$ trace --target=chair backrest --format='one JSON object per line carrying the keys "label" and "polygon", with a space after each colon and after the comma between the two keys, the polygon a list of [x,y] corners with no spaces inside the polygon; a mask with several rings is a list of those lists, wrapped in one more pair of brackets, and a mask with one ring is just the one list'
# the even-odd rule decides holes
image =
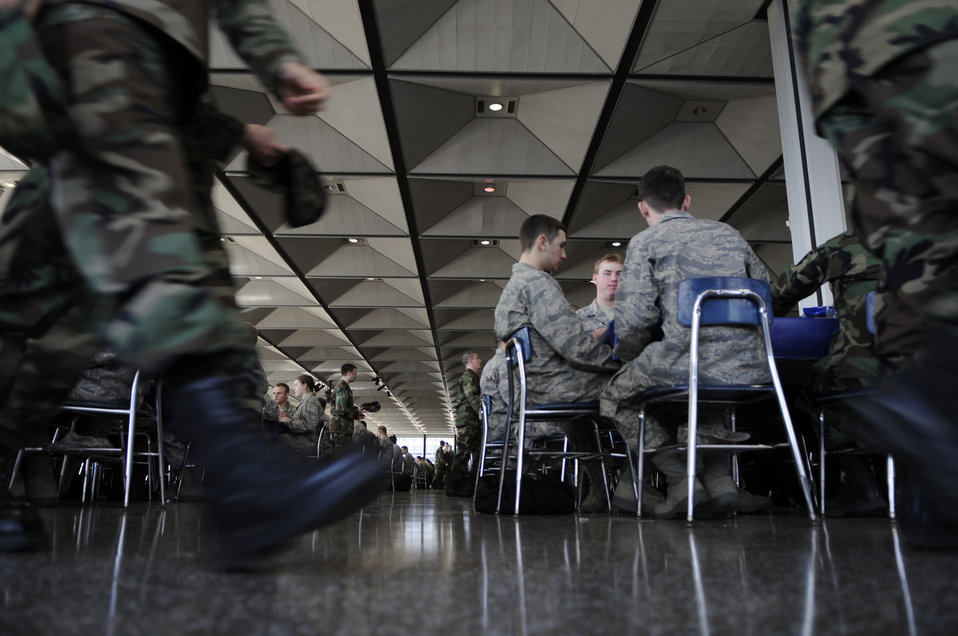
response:
{"label": "chair backrest", "polygon": [[[749,298],[735,297],[744,290],[758,295],[765,305],[769,323],[774,319],[769,309],[772,305],[770,286],[763,280],[740,277],[706,277],[685,280],[680,283],[678,291],[678,322],[684,326],[691,326],[696,301],[703,292],[714,290],[714,294],[702,300],[700,325],[718,325],[725,324],[758,325],[761,320],[758,304]],[[709,302],[714,299],[723,302]],[[730,293],[723,297],[723,292]]]}
{"label": "chair backrest", "polygon": [[518,342],[522,357],[522,362],[529,362],[532,356],[531,343],[531,328],[528,326],[523,326],[511,334],[510,339],[515,338]]}
{"label": "chair backrest", "polygon": [[866,315],[867,329],[871,335],[875,335],[877,330],[875,320],[875,301],[877,293],[874,289],[866,294]]}

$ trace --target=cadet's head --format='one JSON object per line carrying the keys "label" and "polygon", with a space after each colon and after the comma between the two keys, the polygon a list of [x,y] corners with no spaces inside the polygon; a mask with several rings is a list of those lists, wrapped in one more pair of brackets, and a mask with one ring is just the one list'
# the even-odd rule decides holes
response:
{"label": "cadet's head", "polygon": [[519,235],[521,250],[520,261],[534,266],[543,271],[553,272],[566,257],[565,248],[567,240],[565,226],[555,218],[544,215],[539,214],[528,217],[522,224]]}
{"label": "cadet's head", "polygon": [[603,304],[613,303],[620,275],[623,268],[623,260],[619,254],[611,253],[600,258],[595,265],[592,281],[596,288],[597,299]]}
{"label": "cadet's head", "polygon": [[311,376],[303,374],[305,375],[299,375],[293,382],[293,394],[298,399],[302,399],[315,389],[315,380]]}
{"label": "cadet's head", "polygon": [[651,226],[658,222],[656,215],[660,215],[673,210],[687,210],[690,203],[690,197],[686,194],[684,178],[678,169],[668,166],[658,166],[649,170],[642,178],[639,184],[639,210]]}
{"label": "cadet's head", "polygon": [[285,383],[277,383],[272,390],[272,397],[274,401],[279,404],[283,404],[287,402],[290,391],[289,386]]}
{"label": "cadet's head", "polygon": [[466,368],[471,370],[476,371],[481,367],[482,362],[479,356],[476,352],[468,352],[462,355],[462,360],[463,364]]}
{"label": "cadet's head", "polygon": [[341,373],[344,380],[348,383],[354,382],[358,374],[358,369],[356,365],[351,363],[346,363],[341,366]]}
{"label": "cadet's head", "polygon": [[383,425],[379,425],[378,428],[378,433],[380,437],[385,437],[387,433],[387,428]]}

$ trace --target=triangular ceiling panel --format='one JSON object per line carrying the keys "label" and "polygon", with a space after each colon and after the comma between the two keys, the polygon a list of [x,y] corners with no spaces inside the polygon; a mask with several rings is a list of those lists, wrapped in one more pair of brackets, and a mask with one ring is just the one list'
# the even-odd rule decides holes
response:
{"label": "triangular ceiling panel", "polygon": [[402,331],[391,330],[375,333],[370,336],[359,344],[360,348],[373,347],[420,347],[426,345],[431,345],[433,341],[431,332],[424,330],[418,330],[411,329]]}
{"label": "triangular ceiling panel", "polygon": [[560,11],[576,30],[601,57],[609,68],[615,68],[621,55],[639,7],[641,3],[634,0],[549,0]]}
{"label": "triangular ceiling panel", "polygon": [[429,228],[420,228],[421,234],[425,236],[479,236],[491,238],[506,236],[510,237],[518,236],[520,225],[529,216],[505,196],[477,196],[470,199]]}
{"label": "triangular ceiling panel", "polygon": [[345,293],[327,302],[331,307],[379,307],[383,306],[406,307],[419,307],[422,303],[402,294],[382,281],[362,281],[354,286]]}
{"label": "triangular ceiling panel", "polygon": [[769,34],[767,22],[761,21],[753,21],[711,38],[642,69],[643,73],[666,75],[734,76],[739,77],[772,77],[772,64],[771,53],[768,43]]}
{"label": "triangular ceiling panel", "polygon": [[276,234],[291,236],[318,235],[316,234],[339,236],[385,236],[407,235],[405,227],[398,227],[350,196],[331,194],[326,196],[325,211],[319,220],[314,223],[294,229],[286,225],[276,230]]}
{"label": "triangular ceiling panel", "polygon": [[305,274],[309,277],[350,277],[355,278],[362,274],[366,277],[415,276],[415,272],[402,267],[373,248],[368,246],[343,246],[330,255],[315,267]]}
{"label": "triangular ceiling panel", "polygon": [[334,84],[335,99],[331,99],[326,107],[318,113],[318,117],[375,158],[386,167],[392,168],[392,158],[375,84],[375,80],[371,77],[345,80],[344,78]]}
{"label": "triangular ceiling panel", "polygon": [[281,341],[281,346],[300,347],[332,346],[334,347],[345,346],[349,347],[349,343],[344,339],[339,331],[334,329],[301,329],[288,336]]}
{"label": "triangular ceiling panel", "polygon": [[[349,173],[388,173],[393,170],[356,143],[318,117],[297,117],[290,115],[276,115],[269,122],[269,126],[281,141],[297,149],[309,158],[318,171],[326,174]],[[246,171],[246,152],[241,152],[227,166],[227,171]]]}
{"label": "triangular ceiling panel", "polygon": [[609,83],[598,83],[543,93],[525,95],[520,100],[517,118],[530,132],[538,138],[567,165],[578,170],[591,140],[596,121],[607,96]]}
{"label": "triangular ceiling panel", "polygon": [[[494,317],[494,313],[492,309],[478,309],[469,311],[458,310],[440,310],[435,312],[437,317],[437,328],[441,330],[483,330],[488,332],[492,327]],[[441,316],[445,316],[448,320],[442,321]]]}
{"label": "triangular ceiling panel", "polygon": [[274,281],[275,280],[251,280],[236,292],[237,304],[241,306],[306,306],[315,304],[314,300],[293,292]]}
{"label": "triangular ceiling panel", "polygon": [[502,288],[494,283],[463,283],[459,291],[434,304],[435,307],[449,308],[456,307],[464,308],[483,307],[496,307],[502,292]]}
{"label": "triangular ceiling panel", "polygon": [[603,73],[611,70],[556,9],[545,0],[515,0],[492,11],[484,0],[460,0],[455,10],[446,13],[400,56],[392,68],[407,70],[429,70],[548,73]]}
{"label": "triangular ceiling panel", "polygon": [[289,0],[294,4],[307,16],[318,24],[327,32],[334,35],[337,40],[367,66],[370,66],[369,53],[358,5],[354,0]]}
{"label": "triangular ceiling panel", "polygon": [[[544,214],[561,219],[568,204],[569,198],[575,185],[573,180],[560,181],[550,180],[516,180],[506,182],[505,192],[506,197],[529,215],[536,214]],[[514,235],[518,237],[518,232]]]}
{"label": "triangular ceiling panel", "polygon": [[775,96],[771,95],[763,98],[737,100],[728,102],[717,119],[715,124],[756,174],[762,174],[781,154],[781,140],[779,129],[778,113]]}
{"label": "triangular ceiling panel", "polygon": [[665,164],[679,168],[687,179],[708,176],[714,178],[737,178],[750,179],[756,176],[716,127],[712,124],[688,123],[673,123],[644,143],[598,172],[597,176],[628,176],[641,175],[654,166]]}
{"label": "triangular ceiling panel", "polygon": [[[428,322],[424,316],[417,318],[399,310],[390,308],[367,311],[363,311],[357,319],[349,322],[347,326],[354,329],[420,329],[428,326]],[[337,316],[342,315],[342,311],[334,311]]]}
{"label": "triangular ceiling panel", "polygon": [[595,164],[596,169],[601,169],[672,123],[682,108],[684,102],[681,98],[629,82],[624,86],[610,126],[617,134],[604,136]]}
{"label": "triangular ceiling panel", "polygon": [[513,174],[525,174],[551,176],[572,175],[572,169],[564,163],[544,144],[515,119],[475,119],[410,171],[414,174],[452,174],[461,173],[478,175]]}
{"label": "triangular ceiling panel", "polygon": [[388,0],[376,2],[376,8],[379,21],[383,24],[389,24],[391,28],[383,30],[382,36],[385,62],[387,67],[392,66],[399,57],[435,24],[437,20],[458,2],[458,0]]}
{"label": "triangular ceiling panel", "polygon": [[763,0],[674,0],[658,3],[653,20],[644,38],[632,70],[641,71],[650,65],[672,56],[678,51],[683,51],[737,27],[750,21],[763,5]]}
{"label": "triangular ceiling panel", "polygon": [[407,166],[415,166],[474,119],[475,105],[474,97],[466,94],[411,81],[390,80],[390,89],[395,101],[396,118],[400,124],[399,136]]}
{"label": "triangular ceiling panel", "polygon": [[335,328],[335,325],[322,308],[318,307],[283,307],[275,310],[255,324],[259,328],[308,329],[322,329]]}
{"label": "triangular ceiling panel", "polygon": [[342,180],[349,196],[384,219],[389,223],[398,228],[404,233],[408,233],[407,223],[400,193],[395,177],[390,176],[383,178],[351,178]]}
{"label": "triangular ceiling panel", "polygon": [[511,256],[496,248],[477,247],[469,250],[445,266],[431,273],[433,278],[463,278],[473,280],[481,278],[507,278],[511,276],[511,269],[515,261]]}
{"label": "triangular ceiling panel", "polygon": [[238,243],[230,241],[224,244],[229,260],[230,272],[232,276],[277,276],[292,275],[292,271],[288,267],[274,263]]}

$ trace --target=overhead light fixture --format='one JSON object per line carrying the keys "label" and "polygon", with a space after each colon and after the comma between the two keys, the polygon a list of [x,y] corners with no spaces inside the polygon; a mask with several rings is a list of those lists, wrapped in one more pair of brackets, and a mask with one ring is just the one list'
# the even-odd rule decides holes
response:
{"label": "overhead light fixture", "polygon": [[480,244],[484,246],[487,246],[491,244],[491,241],[487,239],[483,239],[485,240],[480,240]]}
{"label": "overhead light fixture", "polygon": [[348,242],[351,243],[356,244],[354,243],[359,243],[359,239],[355,238],[347,238]]}
{"label": "overhead light fixture", "polygon": [[499,241],[496,239],[473,239],[473,246],[476,247],[488,248],[493,247],[498,247]]}
{"label": "overhead light fixture", "polygon": [[619,247],[623,244],[619,241],[612,241],[610,245],[613,247]]}
{"label": "overhead light fixture", "polygon": [[494,102],[489,104],[489,110],[496,112],[501,111],[503,107],[502,103]]}
{"label": "overhead light fixture", "polygon": [[695,107],[692,112],[696,115],[700,115],[704,114],[708,112],[708,109],[703,107]]}
{"label": "overhead light fixture", "polygon": [[262,280],[263,278],[263,276],[254,276],[254,279],[257,280]]}
{"label": "overhead light fixture", "polygon": [[331,184],[327,184],[323,186],[324,189],[328,191],[333,191],[337,188],[333,185]]}
{"label": "overhead light fixture", "polygon": [[497,190],[496,189],[495,185],[491,184],[490,184],[483,187],[483,191],[487,193],[493,193]]}
{"label": "overhead light fixture", "polygon": [[17,185],[16,184],[15,182],[4,182],[1,184],[3,188],[13,188]]}

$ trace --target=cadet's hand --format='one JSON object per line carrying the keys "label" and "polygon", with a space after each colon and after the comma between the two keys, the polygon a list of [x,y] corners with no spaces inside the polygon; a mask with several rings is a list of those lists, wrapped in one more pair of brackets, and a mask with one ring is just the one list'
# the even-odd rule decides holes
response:
{"label": "cadet's hand", "polygon": [[261,163],[267,166],[275,164],[290,148],[279,141],[273,131],[267,127],[255,124],[246,124],[240,143]]}
{"label": "cadet's hand", "polygon": [[601,340],[605,335],[607,331],[607,327],[602,327],[593,331],[592,334],[593,338],[597,341]]}
{"label": "cadet's hand", "polygon": [[330,86],[325,77],[313,70],[297,62],[285,62],[280,67],[278,75],[277,90],[285,107],[293,114],[302,116],[312,114],[321,109],[330,92]]}

